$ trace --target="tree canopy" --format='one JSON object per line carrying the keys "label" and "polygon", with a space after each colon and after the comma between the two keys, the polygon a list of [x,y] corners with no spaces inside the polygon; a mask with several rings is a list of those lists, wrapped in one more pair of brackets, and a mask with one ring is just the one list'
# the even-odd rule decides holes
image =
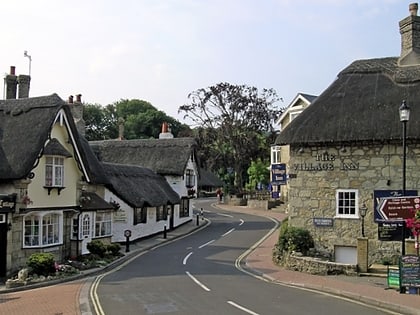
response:
{"label": "tree canopy", "polygon": [[200,147],[200,152],[206,154],[206,159],[212,162],[210,169],[214,171],[217,167],[224,174],[229,173],[228,169],[234,168],[234,186],[238,189],[242,189],[247,170],[252,160],[258,158],[265,159],[270,156],[269,146],[274,132],[274,123],[284,109],[276,107],[275,103],[280,101],[274,89],[264,89],[260,93],[257,88],[244,85],[233,85],[229,83],[220,83],[214,86],[199,89],[189,94],[190,103],[179,107],[178,112],[184,113],[184,118],[188,118],[198,126],[196,133]]}
{"label": "tree canopy", "polygon": [[121,100],[107,106],[103,107],[97,104],[85,104],[83,116],[86,123],[86,138],[90,140],[115,139],[119,136],[119,123],[123,123],[124,129],[123,138],[128,139],[153,138],[158,138],[163,121],[168,123],[174,136],[184,136],[190,134],[190,128],[186,125],[171,117],[156,108],[150,103],[143,100],[134,99],[130,100]]}

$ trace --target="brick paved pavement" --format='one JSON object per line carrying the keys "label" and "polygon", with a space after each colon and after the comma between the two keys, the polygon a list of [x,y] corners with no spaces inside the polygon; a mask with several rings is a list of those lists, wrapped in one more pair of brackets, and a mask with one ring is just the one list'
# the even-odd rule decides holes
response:
{"label": "brick paved pavement", "polygon": [[[272,260],[272,250],[278,238],[278,230],[267,238],[245,258],[247,268],[251,269],[256,273],[263,276],[269,281],[273,281],[280,284],[293,286],[320,291],[348,298],[394,311],[399,314],[420,314],[420,295],[400,294],[394,290],[385,290],[384,278],[364,277],[332,276],[317,276],[286,270],[274,264]],[[51,286],[15,292],[8,292],[0,283],[0,314],[15,315],[87,315],[94,314],[89,305],[88,298],[90,281],[94,278],[86,274],[86,278]],[[159,236],[143,241],[136,245],[131,247],[130,255],[163,242],[183,235],[197,228],[195,220],[181,227],[167,233],[167,240]],[[279,221],[285,218],[285,214],[280,212],[268,210],[252,209],[245,207],[235,207],[222,204],[216,206],[226,210],[266,216],[274,218]]]}

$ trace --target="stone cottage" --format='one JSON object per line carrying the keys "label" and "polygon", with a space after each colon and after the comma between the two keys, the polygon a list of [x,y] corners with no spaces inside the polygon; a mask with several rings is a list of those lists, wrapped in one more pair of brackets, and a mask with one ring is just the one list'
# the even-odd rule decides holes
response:
{"label": "stone cottage", "polygon": [[[369,263],[377,262],[387,256],[400,255],[404,246],[398,241],[384,241],[378,237],[380,223],[376,207],[380,198],[386,196],[417,195],[420,178],[420,88],[420,19],[417,15],[417,4],[410,4],[410,16],[399,22],[401,37],[401,53],[399,57],[380,58],[355,61],[339,73],[337,79],[279,134],[274,145],[290,145],[290,159],[287,163],[288,183],[289,187],[288,198],[289,224],[309,229],[314,238],[317,248],[330,253],[336,262],[356,263],[356,247],[358,238],[362,236],[362,226],[369,245]],[[400,120],[399,109],[404,101],[411,109],[410,119],[406,124],[406,155],[403,151],[403,124]],[[367,208],[366,216],[362,218],[360,209]],[[403,177],[405,165],[406,178]]]}

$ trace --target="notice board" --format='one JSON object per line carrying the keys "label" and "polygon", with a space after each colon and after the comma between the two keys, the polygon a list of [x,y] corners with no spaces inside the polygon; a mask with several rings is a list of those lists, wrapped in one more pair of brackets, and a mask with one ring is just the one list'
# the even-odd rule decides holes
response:
{"label": "notice board", "polygon": [[400,280],[401,287],[409,287],[420,288],[420,256],[414,255],[405,255],[400,257],[400,274],[401,282]]}

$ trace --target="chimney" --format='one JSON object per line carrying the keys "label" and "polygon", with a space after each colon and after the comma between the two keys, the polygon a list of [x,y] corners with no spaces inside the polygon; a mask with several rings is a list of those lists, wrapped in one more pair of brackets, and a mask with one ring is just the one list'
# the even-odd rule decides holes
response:
{"label": "chimney", "polygon": [[68,99],[69,106],[77,129],[80,134],[84,136],[85,136],[86,131],[86,127],[85,122],[83,118],[83,105],[81,101],[81,94],[77,94],[76,97],[76,102],[74,102],[74,100],[73,95],[70,95]]}
{"label": "chimney", "polygon": [[29,75],[19,75],[18,80],[18,85],[19,83],[18,90],[18,98],[28,98],[29,96],[30,85],[30,81],[31,79]]}
{"label": "chimney", "polygon": [[124,124],[125,120],[121,117],[119,119],[118,117],[119,133],[118,140],[123,140],[124,138]]}
{"label": "chimney", "polygon": [[11,66],[10,69],[10,74],[5,76],[6,86],[6,99],[16,99],[17,90],[17,86],[18,82],[17,81],[17,77],[15,74],[15,66]]}
{"label": "chimney", "polygon": [[169,128],[169,126],[167,122],[163,122],[162,125],[161,133],[159,135],[159,139],[168,139],[173,138],[173,134],[171,132]]}
{"label": "chimney", "polygon": [[417,14],[418,10],[418,3],[413,3],[409,5],[409,9],[410,15],[404,19],[399,22],[400,31],[401,37],[401,53],[400,57],[398,61],[399,66],[407,66],[420,65],[420,18]]}

